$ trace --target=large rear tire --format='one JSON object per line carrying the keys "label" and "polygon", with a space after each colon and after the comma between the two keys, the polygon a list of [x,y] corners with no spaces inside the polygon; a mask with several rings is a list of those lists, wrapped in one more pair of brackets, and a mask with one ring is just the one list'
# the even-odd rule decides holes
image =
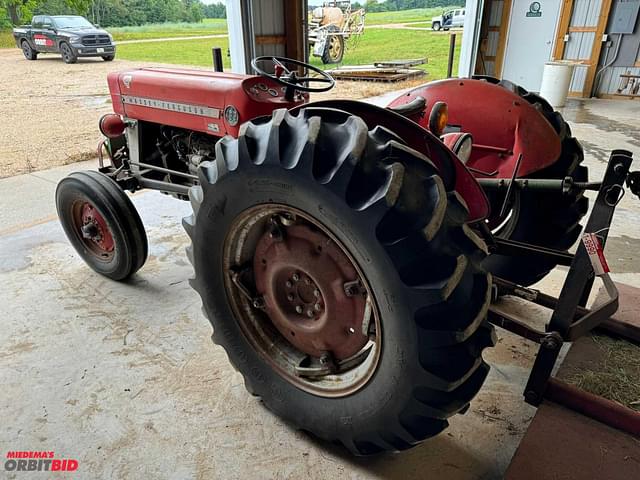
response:
{"label": "large rear tire", "polygon": [[[490,300],[491,278],[479,265],[486,252],[483,242],[464,225],[468,212],[455,192],[447,192],[437,170],[427,158],[404,145],[398,137],[380,126],[370,131],[361,119],[336,110],[302,109],[296,118],[284,110],[275,111],[271,119],[243,124],[238,139],[226,137],[216,144],[216,162],[204,162],[199,169],[201,184],[189,191],[194,213],[182,222],[193,244],[186,250],[196,272],[191,284],[201,296],[204,311],[213,326],[213,341],[224,348],[251,393],[260,396],[267,407],[290,423],[323,439],[342,443],[352,452],[360,455],[406,449],[446,429],[448,416],[464,412],[484,381],[489,370],[480,353],[495,342],[493,329],[485,319]],[[360,285],[351,301],[367,301],[371,309],[358,326],[345,329],[346,338],[365,334],[372,347],[349,364],[339,354],[309,355],[294,334],[309,331],[291,324],[290,331],[282,331],[272,315],[274,303],[298,300],[296,282],[313,286],[315,298],[324,299],[317,311],[326,308],[329,327],[346,320],[330,308],[332,287],[321,281],[330,259],[286,277],[286,297],[263,295],[259,280],[273,260],[260,246],[263,241],[279,244],[281,263],[305,257],[304,265],[314,265],[312,257],[328,250],[341,253],[341,267],[356,270]],[[305,367],[318,369],[330,362],[335,368],[320,375],[304,373],[294,362],[298,353]],[[303,236],[325,239],[309,249],[293,250]],[[299,308],[300,322],[315,322],[315,311]],[[340,334],[324,340],[318,336],[311,350],[325,341],[341,343]],[[238,282],[238,272],[244,272],[244,283]],[[348,303],[338,290],[334,297]]]}
{"label": "large rear tire", "polygon": [[[515,191],[507,214],[501,219],[494,218],[490,220],[497,236],[544,247],[565,251],[575,244],[582,230],[580,222],[588,210],[588,200],[581,191],[575,191],[568,194],[531,190]],[[576,181],[588,181],[588,168],[581,165],[584,158],[582,147],[572,135],[570,128],[560,113],[556,111],[544,98],[506,80],[501,81],[491,77],[477,77],[499,85],[514,92],[531,104],[542,114],[553,127],[561,141],[561,153],[556,161],[544,169],[526,177],[531,178],[563,179],[569,176]],[[531,285],[545,277],[557,264],[552,261],[531,257],[516,257],[496,255],[490,255],[483,264],[486,269],[497,276],[525,286]],[[492,212],[499,212],[504,199],[503,195],[490,196]]]}

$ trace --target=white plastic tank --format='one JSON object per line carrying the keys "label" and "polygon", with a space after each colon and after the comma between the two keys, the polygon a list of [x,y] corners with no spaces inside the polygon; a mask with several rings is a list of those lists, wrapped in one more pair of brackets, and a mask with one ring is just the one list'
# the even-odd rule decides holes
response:
{"label": "white plastic tank", "polygon": [[545,63],[543,72],[542,81],[540,89],[540,95],[544,98],[554,107],[561,107],[565,105],[575,64],[571,62],[557,61]]}

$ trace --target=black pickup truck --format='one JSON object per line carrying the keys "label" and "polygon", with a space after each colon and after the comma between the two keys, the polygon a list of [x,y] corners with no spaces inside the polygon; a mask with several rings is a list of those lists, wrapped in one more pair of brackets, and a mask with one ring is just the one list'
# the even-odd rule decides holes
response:
{"label": "black pickup truck", "polygon": [[65,63],[75,63],[79,57],[101,57],[106,61],[114,60],[116,47],[112,37],[109,33],[95,26],[82,16],[59,16],[35,15],[30,25],[26,25],[13,29],[13,35],[17,46],[22,49],[25,57],[29,60],[36,60],[39,53],[60,53]]}

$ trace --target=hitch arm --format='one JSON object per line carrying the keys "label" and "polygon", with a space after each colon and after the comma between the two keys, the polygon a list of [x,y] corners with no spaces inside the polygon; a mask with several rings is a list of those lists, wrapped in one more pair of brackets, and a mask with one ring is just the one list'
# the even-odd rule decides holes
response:
{"label": "hitch arm", "polygon": [[[571,265],[547,328],[547,332],[556,334],[564,341],[577,338],[576,333],[584,334],[617,310],[617,291],[614,284],[606,277],[604,281],[612,300],[605,304],[606,309],[597,309],[598,315],[587,315],[575,322],[576,313],[588,296],[593,284],[594,270],[584,244],[580,243]],[[623,150],[614,150],[610,157],[605,175],[592,211],[584,232],[597,234],[604,247],[615,208],[621,197],[621,193],[632,161],[631,153]],[[547,383],[557,360],[562,342],[558,345],[542,345],[535,360],[525,391],[525,401],[536,406],[542,401]],[[576,330],[571,331],[574,324],[579,325]]]}

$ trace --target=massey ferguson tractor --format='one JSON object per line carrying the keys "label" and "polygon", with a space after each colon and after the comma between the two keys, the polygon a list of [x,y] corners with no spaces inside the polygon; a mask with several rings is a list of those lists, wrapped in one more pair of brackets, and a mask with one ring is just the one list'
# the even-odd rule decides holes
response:
{"label": "massey ferguson tractor", "polygon": [[[563,119],[544,99],[510,83],[491,78],[453,79],[428,83],[398,97],[386,108],[351,100],[308,102],[308,93],[332,89],[334,78],[311,65],[280,57],[258,57],[252,62],[257,76],[181,69],[145,68],[109,74],[108,82],[115,113],[101,118],[100,171],[74,172],[59,183],[56,194],[58,214],[69,240],[91,269],[114,280],[125,280],[142,267],[148,254],[144,225],[125,191],[154,189],[191,202],[193,213],[182,221],[191,243],[186,252],[196,272],[191,282],[214,329],[213,338],[244,377],[247,389],[284,420],[325,440],[341,443],[358,455],[406,449],[446,429],[449,416],[465,412],[489,373],[481,353],[495,342],[494,323],[541,345],[524,394],[526,401],[536,406],[546,397],[551,373],[562,344],[586,333],[617,310],[618,296],[602,254],[613,212],[626,187],[640,195],[640,172],[630,173],[631,152],[613,151],[603,180],[589,183],[581,148]],[[492,302],[505,294],[550,307],[554,311],[545,331],[535,330],[522,318],[493,309]],[[559,264],[570,267],[559,298],[528,288]],[[596,275],[601,277],[611,298],[592,311],[584,307]],[[585,228],[579,225],[588,208],[584,190],[599,191]],[[580,239],[575,255],[567,252]]]}

